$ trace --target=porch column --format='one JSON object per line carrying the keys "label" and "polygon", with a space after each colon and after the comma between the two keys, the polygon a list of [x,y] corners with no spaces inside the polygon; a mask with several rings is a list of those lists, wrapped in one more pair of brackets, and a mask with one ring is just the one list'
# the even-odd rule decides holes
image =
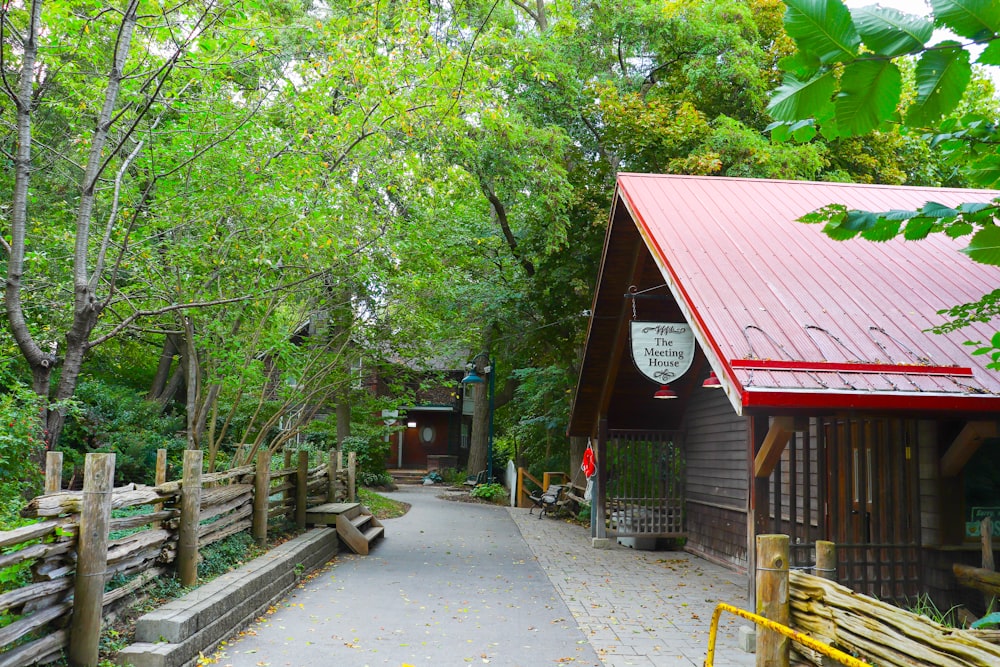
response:
{"label": "porch column", "polygon": [[609,546],[605,521],[607,466],[607,450],[608,428],[607,419],[600,419],[597,441],[597,472],[592,493],[591,526],[592,543],[595,548],[605,548]]}

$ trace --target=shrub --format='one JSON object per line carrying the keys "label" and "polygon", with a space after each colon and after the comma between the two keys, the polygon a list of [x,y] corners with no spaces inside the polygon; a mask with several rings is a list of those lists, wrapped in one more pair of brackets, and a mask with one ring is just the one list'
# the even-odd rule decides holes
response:
{"label": "shrub", "polygon": [[360,485],[368,487],[384,487],[391,486],[395,483],[393,477],[387,473],[378,473],[362,472],[357,475],[357,480]]}
{"label": "shrub", "polygon": [[379,476],[386,473],[386,467],[385,462],[390,452],[390,444],[384,440],[377,437],[350,436],[343,439],[342,448],[345,453],[352,451],[356,452],[356,463],[359,480],[362,474],[366,474]]}
{"label": "shrub", "polygon": [[39,415],[39,398],[29,389],[21,385],[14,385],[5,393],[0,393],[0,528],[12,528],[18,521],[18,513],[25,497],[41,490],[41,480],[40,463],[44,449],[42,438],[42,427]]}
{"label": "shrub", "polygon": [[246,531],[242,531],[201,549],[202,560],[198,564],[198,579],[211,579],[228,571],[255,557],[264,551],[256,545],[252,535]]}
{"label": "shrub", "polygon": [[[72,449],[80,453],[96,451],[114,452],[116,456],[115,474],[117,482],[129,482],[154,483],[156,455],[157,449],[184,450],[184,440],[174,435],[185,428],[182,417],[163,415],[159,403],[145,400],[134,389],[98,380],[85,380],[78,385],[75,396],[76,404],[68,419],[60,442],[63,450]],[[64,460],[64,471],[72,475],[74,468]]]}
{"label": "shrub", "polygon": [[487,500],[494,502],[500,499],[508,496],[508,491],[503,485],[496,483],[490,483],[477,486],[470,491],[471,496]]}

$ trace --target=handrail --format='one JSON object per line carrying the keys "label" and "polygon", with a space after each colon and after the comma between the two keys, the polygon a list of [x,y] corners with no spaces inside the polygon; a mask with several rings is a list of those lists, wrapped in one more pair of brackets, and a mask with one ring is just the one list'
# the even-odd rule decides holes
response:
{"label": "handrail", "polygon": [[713,613],[710,629],[707,655],[703,667],[713,667],[715,650],[719,619],[723,611],[727,611],[735,615],[751,621],[760,626],[790,638],[794,641],[835,660],[848,667],[873,667],[870,664],[789,627],[764,617],[725,603],[719,603]]}
{"label": "handrail", "polygon": [[541,483],[523,467],[518,467],[517,492],[517,500],[516,504],[518,507],[522,507],[522,502],[527,502],[530,497],[530,492],[524,487],[523,478],[526,477],[542,490],[543,488]]}

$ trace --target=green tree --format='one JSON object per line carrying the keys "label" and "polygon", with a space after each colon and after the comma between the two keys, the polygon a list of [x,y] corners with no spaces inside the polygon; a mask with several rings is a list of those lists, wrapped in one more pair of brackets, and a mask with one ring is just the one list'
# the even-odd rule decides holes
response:
{"label": "green tree", "polygon": [[[915,16],[876,6],[850,10],[839,0],[786,0],[785,27],[799,51],[781,62],[786,72],[783,84],[774,92],[768,109],[777,121],[770,126],[777,139],[809,140],[818,131],[830,139],[852,137],[897,124],[929,141],[931,149],[944,153],[968,185],[993,188],[1000,180],[1000,153],[997,149],[997,111],[991,84],[982,77],[974,77],[973,62],[988,69],[1000,65],[1000,4],[977,0],[931,0],[932,16]],[[809,222],[824,222],[827,235],[840,239],[858,236],[877,242],[901,235],[915,241],[936,232],[970,239],[964,252],[977,262],[1000,266],[1000,204],[995,200],[948,207],[931,202],[914,211],[873,212],[850,210],[835,204],[805,218]],[[946,313],[953,319],[934,330],[951,331],[974,321],[985,322],[1000,314],[1000,291],[994,291],[975,303],[960,304]],[[1000,335],[988,344],[978,344],[975,354],[991,354],[994,368],[1000,369]],[[906,62],[915,57],[913,95],[908,97],[903,76]],[[959,38],[931,43],[934,27],[946,28]]]}

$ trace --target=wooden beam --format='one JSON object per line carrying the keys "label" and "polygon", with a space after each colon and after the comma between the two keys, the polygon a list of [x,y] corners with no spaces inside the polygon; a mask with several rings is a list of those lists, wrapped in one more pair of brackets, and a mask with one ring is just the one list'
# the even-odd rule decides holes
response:
{"label": "wooden beam", "polygon": [[968,422],[949,447],[947,451],[941,458],[941,476],[946,477],[953,477],[959,474],[985,439],[997,436],[997,426],[995,421],[974,421]]}
{"label": "wooden beam", "polygon": [[758,478],[765,478],[769,477],[775,466],[780,459],[781,455],[794,432],[794,418],[785,416],[773,417],[769,430],[760,449],[754,459],[754,475]]}
{"label": "wooden beam", "polygon": [[[629,340],[629,324],[631,320],[631,304],[628,299],[622,298],[618,316],[618,323],[609,353],[610,361],[601,391],[598,407],[598,419],[607,416],[621,364],[625,354],[631,355],[631,350],[626,350]],[[641,237],[637,235],[632,252],[632,259],[630,270],[629,285],[636,284],[642,274],[645,258],[648,254]],[[623,293],[623,289],[619,289],[618,293]]]}

